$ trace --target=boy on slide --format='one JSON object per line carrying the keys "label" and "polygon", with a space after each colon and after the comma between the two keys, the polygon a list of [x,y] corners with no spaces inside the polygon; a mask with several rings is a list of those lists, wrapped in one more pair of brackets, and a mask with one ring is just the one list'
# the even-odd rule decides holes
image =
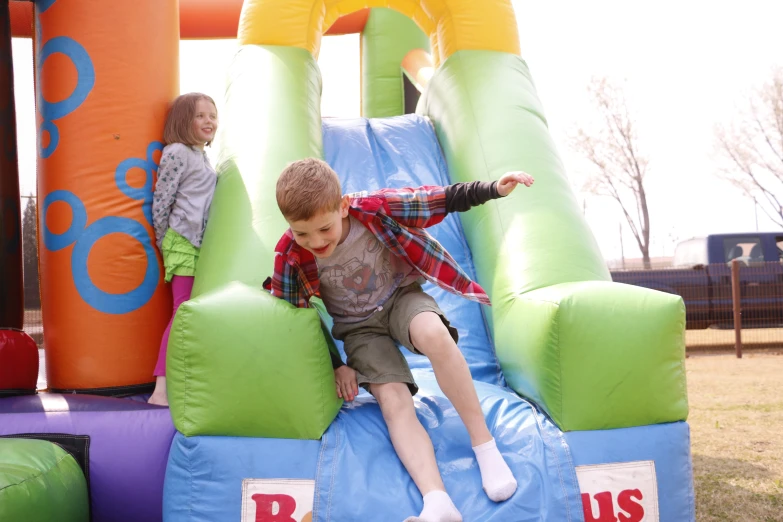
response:
{"label": "boy on slide", "polygon": [[534,178],[523,172],[508,172],[495,182],[458,183],[444,187],[430,186],[342,195],[338,176],[326,163],[312,158],[291,163],[282,173],[276,185],[277,205],[290,226],[276,247],[271,293],[299,307],[307,307],[310,296],[319,295],[334,320],[332,336],[343,341],[348,365],[332,353],[337,395],[352,402],[360,385],[376,397],[396,452],[423,496],[423,512],[407,521],[454,522],[463,520],[445,489],[437,466],[432,443],[416,415],[412,398],[418,389],[405,358],[395,345],[395,340],[414,353],[429,357],[439,385],[454,407],[467,428],[478,463],[485,492],[495,502],[505,501],[516,491],[517,483],[486,425],[466,361],[457,346],[458,335],[432,297],[420,287],[423,278],[454,294],[485,304],[491,304],[484,290],[469,278],[448,253],[424,228],[440,223],[449,212],[462,212],[493,199],[508,196],[520,183],[530,188]]}

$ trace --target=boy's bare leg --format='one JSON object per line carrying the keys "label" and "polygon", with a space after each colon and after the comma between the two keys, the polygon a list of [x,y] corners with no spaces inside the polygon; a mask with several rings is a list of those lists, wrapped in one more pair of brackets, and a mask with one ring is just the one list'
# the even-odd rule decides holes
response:
{"label": "boy's bare leg", "polygon": [[370,389],[379,404],[391,438],[392,443],[398,456],[423,496],[433,490],[445,490],[437,465],[431,440],[416,416],[411,394],[406,384],[402,383],[386,383],[384,384],[371,384]]}
{"label": "boy's bare leg", "polygon": [[462,518],[447,495],[437,465],[431,440],[416,416],[412,398],[407,385],[403,383],[370,384],[370,390],[379,404],[391,438],[395,451],[424,498],[425,506],[420,516],[407,520],[427,522],[461,522]]}
{"label": "boy's bare leg", "polygon": [[424,312],[415,316],[410,325],[410,338],[415,348],[430,359],[438,384],[454,406],[464,423],[471,439],[471,445],[475,447],[493,440],[480,406],[468,365],[439,316],[432,312]]}
{"label": "boy's bare leg", "polygon": [[469,369],[465,360],[440,317],[435,312],[423,312],[414,317],[410,326],[410,339],[415,348],[430,359],[438,383],[444,393],[454,406],[466,426],[479,466],[485,491],[492,500],[498,502],[508,499],[516,491],[517,483],[508,466],[497,448],[486,424]]}

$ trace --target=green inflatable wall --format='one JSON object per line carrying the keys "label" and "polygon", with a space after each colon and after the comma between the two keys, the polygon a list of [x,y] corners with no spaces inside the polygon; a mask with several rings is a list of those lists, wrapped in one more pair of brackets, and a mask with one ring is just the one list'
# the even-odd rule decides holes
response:
{"label": "green inflatable wall", "polygon": [[430,49],[429,39],[410,18],[392,9],[386,8],[376,8],[371,10],[361,38],[362,100],[362,115],[371,118],[389,117],[404,114],[403,73],[401,67],[402,60],[412,49],[422,49],[426,51]]}
{"label": "green inflatable wall", "polygon": [[489,291],[493,304],[489,317],[500,362],[509,386],[542,406],[564,431],[615,428],[680,420],[687,416],[684,362],[684,305],[678,296],[612,283],[594,238],[582,216],[551,137],[526,63],[519,56],[489,51],[461,51],[451,56],[436,72],[420,105],[420,111],[431,118],[446,157],[452,181],[492,180],[511,170],[525,170],[537,178],[534,187],[506,200],[500,200],[460,215],[481,283]]}

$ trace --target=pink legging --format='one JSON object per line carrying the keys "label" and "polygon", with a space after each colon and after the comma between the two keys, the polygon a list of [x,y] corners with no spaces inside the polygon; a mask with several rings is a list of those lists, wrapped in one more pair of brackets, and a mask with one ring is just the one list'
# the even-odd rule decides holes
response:
{"label": "pink legging", "polygon": [[190,299],[195,277],[187,276],[181,276],[173,275],[171,283],[173,302],[173,310],[171,318],[168,325],[163,334],[159,352],[159,357],[154,372],[154,376],[166,376],[166,355],[170,332],[173,321],[179,306],[184,302]]}

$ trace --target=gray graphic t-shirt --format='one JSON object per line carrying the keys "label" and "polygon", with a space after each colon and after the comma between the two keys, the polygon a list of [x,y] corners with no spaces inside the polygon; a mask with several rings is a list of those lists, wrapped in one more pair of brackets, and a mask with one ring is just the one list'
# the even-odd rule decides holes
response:
{"label": "gray graphic t-shirt", "polygon": [[397,257],[381,244],[374,235],[355,218],[349,216],[350,230],[344,242],[336,247],[331,256],[323,259],[316,258],[320,280],[320,293],[326,307],[335,322],[353,323],[364,320],[385,303],[397,288],[413,283],[419,278],[418,272],[405,261]]}

